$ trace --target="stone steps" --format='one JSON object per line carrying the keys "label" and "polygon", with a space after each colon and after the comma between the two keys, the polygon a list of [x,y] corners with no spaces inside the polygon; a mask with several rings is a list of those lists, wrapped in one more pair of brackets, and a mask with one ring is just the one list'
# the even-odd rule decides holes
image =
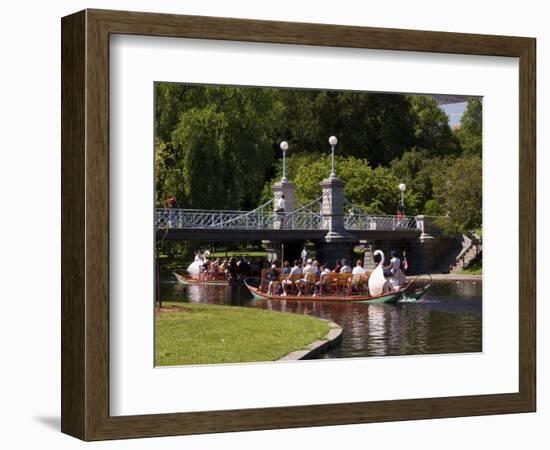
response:
{"label": "stone steps", "polygon": [[459,272],[464,268],[468,267],[468,266],[478,255],[482,251],[481,246],[476,247],[475,245],[472,245],[460,259],[456,261],[454,265],[450,268],[449,273],[455,273]]}

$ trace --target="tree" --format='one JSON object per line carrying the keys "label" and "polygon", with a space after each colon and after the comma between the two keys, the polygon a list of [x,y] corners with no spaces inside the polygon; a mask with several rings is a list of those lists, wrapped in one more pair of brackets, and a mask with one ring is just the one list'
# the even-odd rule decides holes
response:
{"label": "tree", "polygon": [[480,156],[466,156],[457,159],[447,165],[445,170],[435,173],[432,180],[433,186],[434,198],[441,209],[441,212],[448,215],[452,225],[459,231],[464,232],[475,230],[482,226],[482,162]]}
{"label": "tree", "polygon": [[416,141],[416,147],[427,151],[430,156],[444,156],[457,155],[461,152],[458,140],[451,130],[447,114],[439,107],[434,99],[430,97],[421,95],[411,96],[411,102],[413,111],[416,117],[416,121],[414,129]]}
{"label": "tree", "polygon": [[[400,199],[400,193],[398,189],[399,180],[386,168],[378,167],[373,169],[366,160],[353,157],[344,157],[338,156],[335,161],[337,176],[346,182],[344,193],[346,199],[357,207],[369,213],[376,214],[394,214]],[[329,157],[325,155],[315,162],[308,165],[300,166],[295,180],[297,187],[296,194],[297,200],[301,203],[310,202],[321,195],[321,189],[319,183],[330,175],[331,162]],[[417,195],[409,191],[405,195],[405,204],[409,215],[416,213],[419,203]]]}
{"label": "tree", "polygon": [[263,185],[266,172],[273,159],[273,150],[268,133],[273,90],[260,90],[256,91],[236,88],[203,88],[200,100],[195,100],[180,111],[177,122],[171,134],[169,144],[157,144],[157,150],[162,149],[162,155],[169,163],[169,168],[160,166],[157,159],[157,171],[163,171],[164,184],[158,187],[159,199],[171,195],[175,195],[179,206],[187,208],[223,209],[232,208],[252,208],[258,203],[260,193],[257,187]]}
{"label": "tree", "polygon": [[374,94],[363,92],[281,90],[276,94],[280,104],[279,122],[275,135],[288,141],[292,149],[297,152],[329,152],[328,137],[335,134],[339,140],[337,150],[339,155],[369,159],[374,166],[387,164],[393,159],[400,156],[405,149],[414,145],[414,119],[409,98],[400,94]]}
{"label": "tree", "polygon": [[457,131],[457,135],[465,155],[476,155],[481,157],[482,153],[482,103],[481,99],[475,98],[470,98],[468,101],[467,107],[461,119],[461,124],[459,130]]}

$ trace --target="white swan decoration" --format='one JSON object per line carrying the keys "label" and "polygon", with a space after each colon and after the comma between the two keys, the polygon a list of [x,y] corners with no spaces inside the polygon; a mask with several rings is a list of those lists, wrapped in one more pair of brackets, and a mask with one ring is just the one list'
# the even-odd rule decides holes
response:
{"label": "white swan decoration", "polygon": [[192,276],[197,276],[200,274],[201,266],[203,266],[206,260],[206,257],[210,255],[208,251],[205,251],[204,256],[199,253],[198,251],[195,255],[194,262],[189,265],[187,269],[187,273]]}
{"label": "white swan decoration", "polygon": [[384,253],[380,250],[376,250],[373,255],[381,255],[381,260],[377,266],[370,275],[368,282],[369,292],[371,296],[377,296],[385,293],[391,290],[391,286],[387,279],[384,276],[383,270],[385,259]]}

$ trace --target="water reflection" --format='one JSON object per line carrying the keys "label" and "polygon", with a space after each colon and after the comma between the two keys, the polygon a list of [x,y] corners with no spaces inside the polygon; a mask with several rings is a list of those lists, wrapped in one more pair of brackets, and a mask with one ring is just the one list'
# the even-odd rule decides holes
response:
{"label": "water reflection", "polygon": [[378,305],[301,301],[254,301],[245,286],[184,286],[177,283],[167,274],[161,277],[161,295],[164,300],[255,307],[265,309],[311,315],[336,322],[344,328],[342,344],[322,357],[330,358],[443,353],[482,352],[482,321],[481,282],[439,283],[435,284],[423,300],[413,303],[402,303],[395,305]]}

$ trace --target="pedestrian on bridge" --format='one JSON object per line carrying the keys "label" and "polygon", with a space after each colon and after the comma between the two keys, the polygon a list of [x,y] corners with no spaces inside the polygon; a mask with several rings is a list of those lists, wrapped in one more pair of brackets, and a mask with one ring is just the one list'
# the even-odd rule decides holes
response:
{"label": "pedestrian on bridge", "polygon": [[284,228],[285,217],[286,207],[285,195],[281,194],[279,198],[276,199],[275,204],[275,212],[277,216],[277,218],[279,222],[279,229]]}

